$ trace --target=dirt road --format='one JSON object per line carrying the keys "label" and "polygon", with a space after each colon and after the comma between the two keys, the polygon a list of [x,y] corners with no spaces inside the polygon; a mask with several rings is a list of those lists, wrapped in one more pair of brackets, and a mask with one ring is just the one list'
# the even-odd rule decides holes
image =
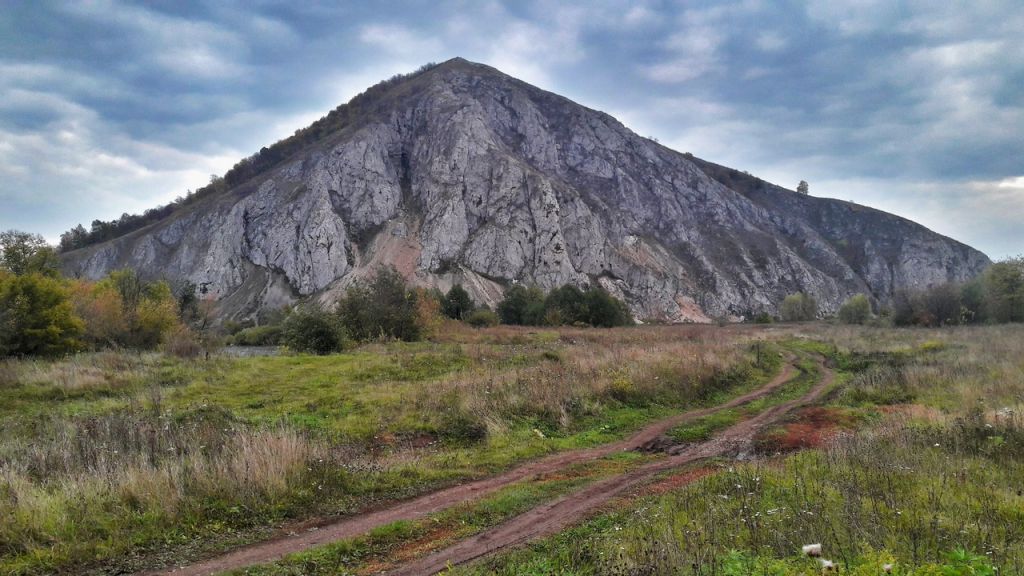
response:
{"label": "dirt road", "polygon": [[[524,464],[499,475],[451,487],[382,509],[334,521],[295,536],[284,536],[252,545],[194,564],[144,573],[148,576],[171,574],[178,576],[204,576],[277,560],[286,555],[321,545],[365,534],[377,527],[400,520],[414,520],[461,503],[472,501],[529,478],[555,472],[575,464],[604,457],[616,452],[634,450],[649,444],[669,430],[686,422],[723,410],[742,405],[767,395],[793,378],[797,371],[788,361],[782,371],[764,386],[717,406],[685,412],[649,425],[624,440],[591,448],[562,452]],[[412,573],[429,573],[425,569]]]}
{"label": "dirt road", "polygon": [[458,565],[538,538],[556,533],[570,525],[578,522],[598,507],[626,491],[650,479],[657,474],[705,458],[731,453],[746,446],[760,429],[778,420],[793,408],[816,401],[826,391],[833,381],[835,374],[821,363],[822,378],[805,396],[772,407],[723,431],[709,441],[688,445],[666,459],[657,461],[624,474],[589,485],[579,491],[547,504],[542,505],[493,528],[461,541],[451,546],[388,572],[392,576],[432,575],[443,570],[449,565]]}

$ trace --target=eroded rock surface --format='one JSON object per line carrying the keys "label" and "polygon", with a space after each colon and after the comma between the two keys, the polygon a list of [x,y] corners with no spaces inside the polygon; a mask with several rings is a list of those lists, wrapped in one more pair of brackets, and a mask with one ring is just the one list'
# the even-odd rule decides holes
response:
{"label": "eroded rock surface", "polygon": [[106,243],[65,254],[67,271],[94,278],[120,266],[133,266],[148,275],[193,282],[219,301],[228,316],[245,316],[310,295],[326,299],[381,264],[392,264],[418,284],[444,288],[461,281],[478,302],[497,303],[504,285],[516,280],[549,288],[569,282],[582,285],[597,282],[626,299],[637,318],[681,322],[773,312],[786,295],[800,290],[816,296],[824,313],[834,312],[848,296],[861,291],[884,303],[899,289],[968,279],[990,262],[982,253],[899,217],[849,203],[801,195],[669,149],[633,133],[611,117],[514,79],[488,67],[455,59],[396,83],[379,96],[380,102],[341,135],[328,136],[245,185],[178,210],[166,220]]}

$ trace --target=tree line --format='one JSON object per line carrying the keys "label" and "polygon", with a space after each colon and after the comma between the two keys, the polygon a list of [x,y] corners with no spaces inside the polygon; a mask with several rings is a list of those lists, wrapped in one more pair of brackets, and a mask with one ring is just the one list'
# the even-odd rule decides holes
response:
{"label": "tree line", "polygon": [[[951,325],[992,324],[1024,322],[1024,257],[1015,257],[994,263],[976,278],[960,283],[944,283],[925,288],[900,290],[895,293],[890,306],[875,308],[867,294],[855,294],[842,304],[836,318],[845,324],[864,324],[872,322],[902,326],[938,327]],[[817,319],[819,306],[812,296],[803,293],[789,294],[778,307],[782,321],[807,321]],[[755,316],[755,322],[769,322],[773,319],[768,313]]]}
{"label": "tree line", "polygon": [[633,323],[626,305],[596,285],[583,290],[569,284],[545,293],[540,288],[512,285],[495,311],[474,304],[467,291],[457,283],[447,293],[413,287],[392,267],[381,268],[373,276],[354,282],[330,308],[311,301],[276,312],[262,326],[244,326],[230,321],[213,328],[213,301],[202,297],[193,283],[186,282],[174,287],[164,280],[143,278],[131,268],[113,271],[98,281],[61,277],[57,253],[41,236],[12,230],[0,233],[0,356],[49,355],[109,347],[143,349],[160,348],[180,356],[194,356],[218,343],[223,332],[236,344],[285,345],[297,351],[326,353],[345,349],[356,343],[381,339],[420,340],[436,331],[445,316],[480,328],[497,324],[618,326]]}

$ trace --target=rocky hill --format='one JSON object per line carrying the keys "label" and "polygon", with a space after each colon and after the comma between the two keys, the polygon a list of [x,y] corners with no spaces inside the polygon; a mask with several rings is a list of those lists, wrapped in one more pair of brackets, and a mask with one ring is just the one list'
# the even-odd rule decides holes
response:
{"label": "rocky hill", "polygon": [[342,288],[388,263],[418,284],[443,288],[462,282],[477,301],[494,305],[510,282],[535,283],[546,288],[568,283],[599,283],[626,300],[638,318],[694,322],[775,310],[786,294],[802,291],[815,295],[825,312],[834,311],[849,296],[860,291],[886,303],[898,289],[968,279],[990,263],[984,254],[902,218],[851,203],[801,195],[727,168],[679,153],[637,135],[610,116],[532,86],[483,65],[455,59],[390,83],[361,100],[358,115],[244,182],[179,208],[162,220],[112,240],[63,254],[67,272],[94,278],[118,267],[131,266],[150,276],[195,282],[231,317],[250,316],[309,296],[328,301]]}

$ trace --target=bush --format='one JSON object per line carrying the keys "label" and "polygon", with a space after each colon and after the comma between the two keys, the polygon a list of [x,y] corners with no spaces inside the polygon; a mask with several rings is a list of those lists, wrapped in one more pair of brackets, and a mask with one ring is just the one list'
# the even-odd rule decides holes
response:
{"label": "bush", "polygon": [[862,294],[856,294],[847,300],[840,309],[838,315],[840,321],[845,324],[866,324],[871,317],[871,305],[866,295]]}
{"label": "bush", "polygon": [[818,309],[816,300],[812,297],[803,293],[790,294],[785,298],[780,306],[780,314],[783,320],[788,322],[807,321],[813,320],[817,317]]}
{"label": "bush", "polygon": [[594,286],[587,290],[585,294],[586,320],[590,325],[597,327],[610,327],[632,325],[633,321],[631,314],[625,304],[600,287]]}
{"label": "bush", "polygon": [[119,346],[143,348],[154,348],[162,342],[167,334],[181,326],[179,315],[179,302],[165,281],[144,282],[132,268],[112,272],[99,282],[75,281],[71,283],[71,300],[77,314],[85,320],[85,336],[88,342],[95,346]]}
{"label": "bush", "polygon": [[282,328],[280,325],[264,325],[245,328],[238,331],[232,336],[231,343],[237,346],[275,346],[281,344]]}
{"label": "bush", "polygon": [[181,358],[195,358],[200,356],[205,350],[197,334],[186,326],[180,325],[168,332],[164,338],[161,348],[165,354],[172,355]]}
{"label": "bush", "polygon": [[761,312],[752,319],[755,324],[770,324],[774,322],[774,318],[769,313],[765,312]]}
{"label": "bush", "polygon": [[343,350],[345,346],[346,335],[343,327],[336,315],[315,306],[305,306],[293,310],[284,321],[281,332],[281,343],[296,352],[305,352],[323,355]]}
{"label": "bush", "polygon": [[391,266],[379,270],[369,282],[358,282],[347,290],[345,295],[339,302],[339,313],[349,336],[359,341],[367,341],[380,338],[388,338],[410,341],[420,340],[428,327],[424,324],[427,320],[421,310],[419,294],[408,287],[403,277]]}
{"label": "bush", "polygon": [[503,323],[513,325],[540,325],[544,319],[545,300],[543,291],[539,288],[534,286],[529,287],[519,284],[515,284],[506,290],[503,300],[499,303],[497,312]]}
{"label": "bush", "polygon": [[80,337],[84,329],[83,321],[76,316],[69,300],[67,291],[58,280],[36,273],[18,276],[0,271],[0,356],[17,355],[47,355],[60,354],[76,350],[81,346]]}
{"label": "bush", "polygon": [[481,308],[474,311],[467,316],[465,320],[466,323],[476,328],[482,328],[495,326],[501,321],[497,314],[490,310],[485,308]]}
{"label": "bush", "polygon": [[582,322],[589,323],[588,306],[585,293],[575,286],[569,283],[559,288],[554,289],[550,292],[545,300],[545,323],[550,325],[565,324],[572,324],[576,322]]}

